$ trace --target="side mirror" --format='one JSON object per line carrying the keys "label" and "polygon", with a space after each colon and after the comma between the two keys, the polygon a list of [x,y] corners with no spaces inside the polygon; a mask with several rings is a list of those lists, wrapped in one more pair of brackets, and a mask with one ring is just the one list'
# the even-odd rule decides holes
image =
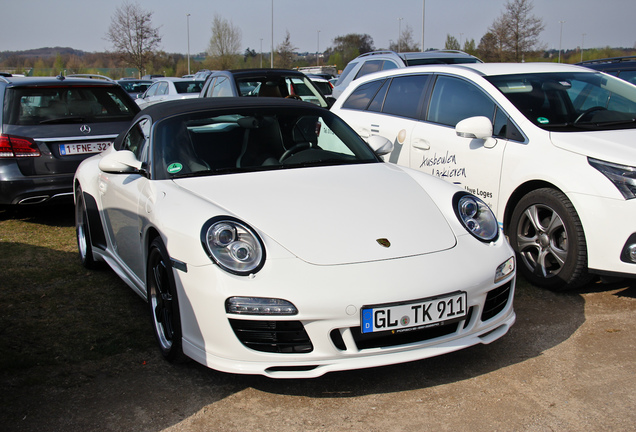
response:
{"label": "side mirror", "polygon": [[493,136],[493,127],[491,121],[487,117],[481,116],[476,116],[465,119],[456,124],[455,130],[457,135],[458,136],[466,138],[484,140],[484,148],[492,148],[496,145],[497,141]]}
{"label": "side mirror", "polygon": [[378,156],[382,156],[388,154],[392,152],[394,147],[392,142],[385,138],[378,135],[372,135],[366,140],[369,145]]}
{"label": "side mirror", "polygon": [[142,167],[142,163],[136,159],[135,154],[128,150],[122,150],[118,151],[111,151],[104,155],[99,162],[99,169],[107,173],[117,174],[134,173],[139,171]]}

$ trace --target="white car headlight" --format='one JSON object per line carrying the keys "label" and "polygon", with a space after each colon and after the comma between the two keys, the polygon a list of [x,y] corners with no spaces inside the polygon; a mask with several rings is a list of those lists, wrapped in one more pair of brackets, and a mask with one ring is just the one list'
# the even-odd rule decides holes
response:
{"label": "white car headlight", "polygon": [[206,222],[201,232],[201,239],[208,256],[218,265],[225,270],[233,274],[244,276],[258,272],[263,266],[265,259],[265,250],[261,239],[248,225],[232,217],[217,217]]}
{"label": "white car headlight", "polygon": [[614,184],[624,197],[627,200],[636,198],[636,167],[629,166],[611,163],[591,158],[587,158],[590,165],[598,170],[602,173]]}
{"label": "white car headlight", "polygon": [[498,236],[499,230],[496,218],[494,214],[488,206],[479,198],[466,192],[458,192],[453,198],[453,204],[454,210],[458,218],[467,231],[481,241],[488,242],[496,240]]}

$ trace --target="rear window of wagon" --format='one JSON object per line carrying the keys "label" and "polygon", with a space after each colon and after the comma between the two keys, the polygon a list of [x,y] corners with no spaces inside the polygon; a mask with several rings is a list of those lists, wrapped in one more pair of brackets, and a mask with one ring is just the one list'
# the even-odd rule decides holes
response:
{"label": "rear window of wagon", "polygon": [[16,125],[32,125],[83,122],[92,123],[131,120],[139,110],[135,103],[120,87],[100,86],[89,86],[54,86],[32,87],[16,87],[7,89],[3,117],[5,124]]}

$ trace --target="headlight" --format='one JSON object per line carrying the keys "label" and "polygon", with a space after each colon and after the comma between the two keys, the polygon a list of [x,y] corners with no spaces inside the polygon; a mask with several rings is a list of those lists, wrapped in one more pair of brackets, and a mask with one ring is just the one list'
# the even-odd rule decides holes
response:
{"label": "headlight", "polygon": [[488,242],[496,240],[498,236],[499,230],[495,216],[489,207],[480,199],[466,192],[458,192],[453,198],[453,205],[456,215],[467,231],[481,241]]}
{"label": "headlight", "polygon": [[636,198],[636,168],[634,167],[611,163],[591,158],[587,158],[590,165],[598,170],[610,180],[627,200]]}
{"label": "headlight", "polygon": [[261,239],[250,227],[237,219],[230,217],[217,217],[208,221],[204,226],[201,232],[201,239],[204,248],[211,259],[223,269],[231,273],[244,276],[258,272],[263,266],[265,259],[265,250]]}

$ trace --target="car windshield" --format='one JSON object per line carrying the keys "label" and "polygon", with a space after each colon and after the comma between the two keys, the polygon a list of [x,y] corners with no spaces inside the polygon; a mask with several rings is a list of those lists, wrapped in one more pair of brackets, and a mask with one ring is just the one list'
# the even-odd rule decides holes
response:
{"label": "car windshield", "polygon": [[294,76],[282,76],[278,77],[261,77],[237,78],[236,80],[241,96],[289,97],[302,100],[326,108],[328,104],[320,92],[308,77]]}
{"label": "car windshield", "polygon": [[614,77],[599,73],[576,72],[574,73],[541,73],[495,76],[485,77],[495,86],[534,124],[546,130],[572,131],[627,128],[636,127],[636,87]]}
{"label": "car windshield", "polygon": [[138,110],[133,102],[120,87],[94,86],[58,86],[54,87],[20,87],[11,89],[10,96],[4,108],[5,124],[22,125],[55,124],[83,122],[89,123],[108,122],[118,119],[123,121],[132,119]]}
{"label": "car windshield", "polygon": [[381,162],[368,145],[339,118],[330,112],[293,108],[269,108],[238,109],[219,115],[218,111],[189,113],[168,118],[158,122],[153,131],[153,178],[163,179],[187,176],[216,175],[245,172],[319,166]]}

